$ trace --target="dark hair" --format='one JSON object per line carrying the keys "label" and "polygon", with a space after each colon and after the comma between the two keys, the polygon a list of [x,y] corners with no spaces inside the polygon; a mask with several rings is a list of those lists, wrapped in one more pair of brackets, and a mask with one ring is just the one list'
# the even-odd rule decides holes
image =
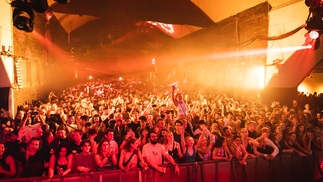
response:
{"label": "dark hair", "polygon": [[109,128],[108,128],[105,133],[106,136],[109,132],[115,133],[114,132],[114,130]]}
{"label": "dark hair", "polygon": [[158,135],[155,131],[151,130],[153,131],[150,131],[148,135],[149,137],[147,138],[150,138],[151,134],[153,133],[157,135]]}
{"label": "dark hair", "polygon": [[238,135],[234,135],[234,140],[237,138],[241,138],[241,136],[237,134]]}
{"label": "dark hair", "polygon": [[288,136],[291,136],[293,134],[297,134],[295,132],[291,131],[288,133]]}
{"label": "dark hair", "polygon": [[64,126],[66,125],[59,125],[56,130],[56,131],[63,130],[68,131],[66,127]]}
{"label": "dark hair", "polygon": [[102,154],[102,150],[101,147],[102,149],[102,145],[104,142],[108,142],[109,144],[108,140],[104,139],[100,141],[97,148],[97,153],[95,154],[102,156],[102,155],[101,152]]}
{"label": "dark hair", "polygon": [[144,121],[148,121],[147,120],[146,116],[141,116],[137,119]]}
{"label": "dark hair", "polygon": [[85,125],[85,127],[91,127],[92,125],[92,123],[90,122],[86,122]]}
{"label": "dark hair", "polygon": [[6,147],[4,142],[2,141],[0,141],[0,146],[1,144],[4,145],[5,151],[2,156],[3,160],[4,159],[8,156],[9,156],[9,153]]}
{"label": "dark hair", "polygon": [[82,130],[78,129],[75,129],[74,132],[75,134],[76,132],[80,133],[81,136],[83,134]]}
{"label": "dark hair", "polygon": [[146,128],[140,128],[138,131],[138,135],[141,136],[144,130],[145,132],[145,130],[148,131],[148,129]]}
{"label": "dark hair", "polygon": [[[124,150],[125,150],[129,152],[131,148],[131,144],[134,144],[135,143],[137,139],[131,138],[129,138],[124,146]],[[135,153],[138,151],[134,151]]]}
{"label": "dark hair", "polygon": [[59,144],[54,152],[54,154],[57,161],[59,157],[59,154],[62,148],[66,148],[67,151],[66,156],[70,155],[72,151],[71,152],[71,148],[70,146],[67,142],[63,142]]}
{"label": "dark hair", "polygon": [[28,146],[32,143],[31,142],[35,141],[39,141],[39,149],[43,148],[42,147],[42,140],[38,137],[32,137],[28,143],[27,147]]}
{"label": "dark hair", "polygon": [[82,140],[80,146],[82,147],[86,144],[84,143],[89,143],[91,147],[91,145],[92,145],[90,140],[86,139],[88,140]]}
{"label": "dark hair", "polygon": [[51,135],[51,132],[49,131],[45,131],[44,130],[43,135],[46,139]]}
{"label": "dark hair", "polygon": [[91,127],[88,131],[88,134],[91,136],[97,134],[98,132],[96,129],[92,128]]}
{"label": "dark hair", "polygon": [[225,139],[224,137],[218,137],[213,146],[215,148],[221,148]]}
{"label": "dark hair", "polygon": [[88,117],[89,118],[87,115],[83,115],[79,118],[82,120],[88,121]]}
{"label": "dark hair", "polygon": [[183,125],[183,122],[182,121],[177,119],[177,121],[176,119],[174,124],[176,125],[176,123],[178,123],[182,125]]}
{"label": "dark hair", "polygon": [[295,131],[295,132],[298,136],[300,132],[300,127],[303,126],[304,126],[304,134],[306,129],[306,128],[304,124],[301,123],[297,125]]}

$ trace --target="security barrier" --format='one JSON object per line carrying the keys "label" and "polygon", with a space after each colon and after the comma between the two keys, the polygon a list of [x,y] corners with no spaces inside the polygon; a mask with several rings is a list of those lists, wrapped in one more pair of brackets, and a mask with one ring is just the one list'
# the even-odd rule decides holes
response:
{"label": "security barrier", "polygon": [[[62,177],[56,176],[50,181],[57,182],[130,182],[203,182],[284,182],[300,182],[323,181],[322,173],[323,165],[323,151],[314,151],[312,156],[303,157],[293,154],[280,154],[272,161],[268,161],[261,157],[247,159],[247,166],[239,165],[239,161],[234,159],[230,161],[207,161],[181,164],[179,165],[180,171],[179,175],[174,174],[174,166],[167,166],[165,175],[150,169],[144,172],[140,169],[131,170],[126,173],[119,170],[103,171],[86,174],[72,174]],[[43,182],[48,180],[47,177],[35,177],[33,178],[20,178],[1,180],[3,182]]]}

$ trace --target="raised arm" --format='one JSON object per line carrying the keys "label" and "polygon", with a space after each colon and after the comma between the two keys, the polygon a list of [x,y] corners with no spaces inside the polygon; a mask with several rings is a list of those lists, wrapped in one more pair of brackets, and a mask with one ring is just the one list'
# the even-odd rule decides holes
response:
{"label": "raised arm", "polygon": [[181,146],[183,153],[184,155],[186,151],[186,144],[184,134],[184,130],[183,127],[180,133],[181,137]]}
{"label": "raised arm", "polygon": [[198,149],[200,146],[202,142],[203,138],[205,135],[207,129],[205,128],[207,127],[205,127],[200,135],[199,139],[198,140],[198,141],[194,147],[196,148],[194,149]]}
{"label": "raised arm", "polygon": [[177,107],[178,103],[175,98],[175,92],[174,94],[176,87],[174,86],[172,86],[172,100],[175,106],[176,105]]}

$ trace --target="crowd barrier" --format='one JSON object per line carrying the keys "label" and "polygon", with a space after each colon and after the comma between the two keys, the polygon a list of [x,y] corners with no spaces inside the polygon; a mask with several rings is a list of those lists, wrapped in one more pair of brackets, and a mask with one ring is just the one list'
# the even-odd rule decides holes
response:
{"label": "crowd barrier", "polygon": [[[240,165],[238,160],[224,161],[206,161],[191,163],[179,164],[180,174],[176,176],[173,166],[167,166],[165,175],[150,169],[143,171],[140,169],[131,170],[126,173],[119,170],[103,171],[86,174],[72,174],[62,177],[56,176],[50,181],[57,182],[171,182],[252,182],[310,182],[323,181],[322,173],[323,165],[323,151],[315,151],[312,156],[305,157],[301,157],[295,154],[280,154],[272,161],[265,160],[263,157],[251,158],[247,158],[247,166]],[[46,177],[35,177],[33,178],[20,178],[0,180],[2,182],[43,182],[49,179]]]}

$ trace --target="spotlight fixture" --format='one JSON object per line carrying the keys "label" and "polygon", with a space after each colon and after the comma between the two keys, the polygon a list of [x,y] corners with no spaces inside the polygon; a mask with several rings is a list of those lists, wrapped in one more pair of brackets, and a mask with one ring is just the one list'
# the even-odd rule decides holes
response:
{"label": "spotlight fixture", "polygon": [[315,30],[313,30],[309,32],[309,37],[312,39],[317,39],[319,36],[319,32]]}
{"label": "spotlight fixture", "polygon": [[48,3],[47,0],[33,0],[29,1],[25,0],[15,0],[10,3],[13,8],[14,6],[13,15],[13,24],[17,29],[22,30],[26,32],[32,32],[34,27],[33,26],[35,14],[34,16],[34,10],[39,13],[42,13],[46,11],[48,7]]}
{"label": "spotlight fixture", "polygon": [[315,50],[319,48],[320,44],[320,32],[316,30],[312,30],[307,33],[305,35],[306,40],[305,41],[305,45],[311,46],[310,47],[310,49]]}
{"label": "spotlight fixture", "polygon": [[309,7],[309,13],[308,17],[306,21],[306,25],[305,27],[308,31],[309,32],[305,34],[306,39],[305,44],[311,46],[311,49],[314,50],[318,49],[320,45],[320,38],[319,38],[323,31],[323,19],[322,21],[323,15],[323,1],[321,0],[305,0],[305,4]]}
{"label": "spotlight fixture", "polygon": [[13,24],[17,29],[22,30],[28,32],[32,32],[34,27],[33,28],[34,14],[33,9],[29,8],[29,5],[25,3],[23,3],[18,6],[17,5],[13,12]]}

